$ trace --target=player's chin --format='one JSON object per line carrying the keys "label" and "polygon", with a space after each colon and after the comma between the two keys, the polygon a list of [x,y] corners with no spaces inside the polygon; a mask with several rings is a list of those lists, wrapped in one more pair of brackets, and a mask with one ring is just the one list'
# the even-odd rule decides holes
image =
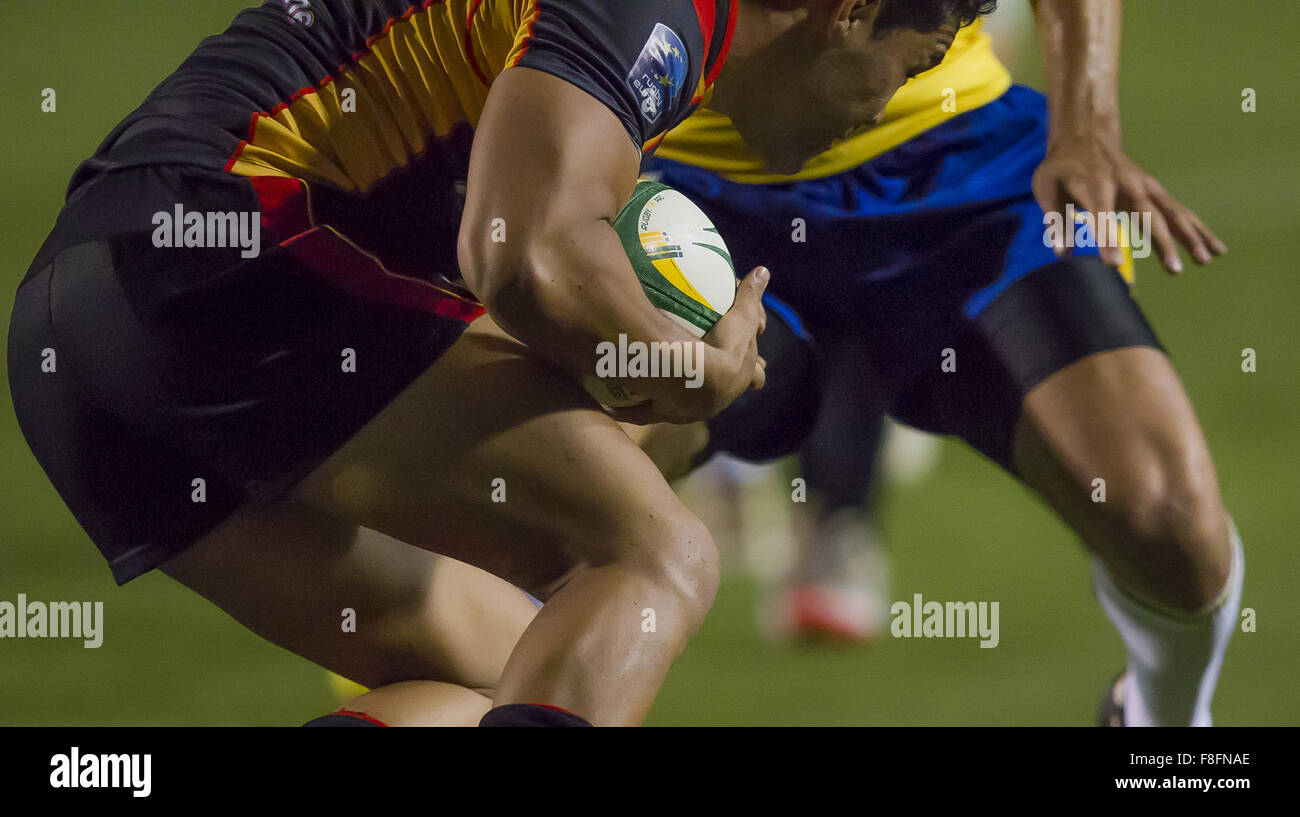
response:
{"label": "player's chin", "polygon": [[834,139],[829,137],[811,136],[797,141],[787,136],[786,140],[772,145],[768,149],[757,151],[768,172],[777,175],[793,175],[802,170],[808,162],[832,146]]}

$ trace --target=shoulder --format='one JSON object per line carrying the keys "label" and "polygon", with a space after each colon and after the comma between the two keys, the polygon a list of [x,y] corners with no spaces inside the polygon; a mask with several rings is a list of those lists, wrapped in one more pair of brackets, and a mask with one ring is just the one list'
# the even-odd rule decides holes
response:
{"label": "shoulder", "polygon": [[606,103],[620,116],[639,146],[683,119],[723,63],[739,0],[637,0],[633,2],[610,2],[606,0],[530,0],[527,28],[509,64],[541,69],[570,80]]}

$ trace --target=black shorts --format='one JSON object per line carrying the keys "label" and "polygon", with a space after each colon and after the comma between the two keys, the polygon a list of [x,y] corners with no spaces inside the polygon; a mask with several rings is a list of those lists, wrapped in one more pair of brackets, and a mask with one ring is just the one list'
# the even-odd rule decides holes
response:
{"label": "black shorts", "polygon": [[[291,224],[285,197],[261,195],[243,180],[150,167],[116,173],[75,197],[18,291],[9,332],[8,369],[13,403],[21,430],[49,479],[108,562],[118,584],[140,576],[194,543],[246,503],[269,501],[281,496],[346,442],[449,347],[480,308],[422,281],[392,274],[346,239],[301,213],[300,231],[285,231],[277,225]],[[229,253],[175,253],[175,259],[149,243],[150,216],[160,201],[193,202],[202,198],[209,208],[259,207],[267,238],[257,258],[243,259]],[[145,228],[103,230],[103,221]]]}
{"label": "black shorts", "polygon": [[[769,361],[768,388],[744,395],[710,422],[711,440],[707,455],[721,451],[755,462],[795,454],[810,438],[829,451],[828,459],[861,449],[854,436],[869,430],[882,412],[921,430],[957,436],[1014,474],[1013,439],[1025,395],[1048,376],[1094,353],[1141,345],[1161,349],[1160,343],[1120,275],[1094,256],[1066,259],[1031,272],[1017,280],[973,318],[966,318],[952,305],[939,304],[924,288],[879,285],[874,303],[853,322],[830,322],[812,335],[787,331],[783,324],[760,339],[760,351]],[[873,468],[870,456],[849,467]],[[750,429],[769,429],[754,440]]]}
{"label": "black shorts", "polygon": [[1014,474],[1014,445],[1016,429],[1026,394],[1050,375],[1090,355],[1129,346],[1163,348],[1119,273],[1092,255],[1064,260],[1038,269],[1015,281],[975,317],[960,321],[937,310],[923,317],[905,305],[911,299],[906,291],[898,302],[883,302],[864,333],[863,367],[874,375],[889,414],[904,423],[926,431],[957,436]]}

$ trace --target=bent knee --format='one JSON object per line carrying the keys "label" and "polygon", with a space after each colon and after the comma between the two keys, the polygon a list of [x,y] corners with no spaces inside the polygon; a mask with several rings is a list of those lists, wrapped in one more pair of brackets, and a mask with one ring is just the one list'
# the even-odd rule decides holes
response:
{"label": "bent knee", "polygon": [[652,514],[646,510],[625,520],[616,534],[612,534],[618,546],[612,548],[605,561],[615,563],[651,581],[680,599],[691,619],[697,626],[714,602],[720,579],[719,555],[713,538],[703,523],[683,506],[673,509],[660,509]]}
{"label": "bent knee", "polygon": [[1152,468],[1117,496],[1111,496],[1110,521],[1117,547],[1112,550],[1127,575],[1141,586],[1132,588],[1157,602],[1187,611],[1202,610],[1214,601],[1227,583],[1231,559],[1228,518],[1211,467],[1179,470]]}

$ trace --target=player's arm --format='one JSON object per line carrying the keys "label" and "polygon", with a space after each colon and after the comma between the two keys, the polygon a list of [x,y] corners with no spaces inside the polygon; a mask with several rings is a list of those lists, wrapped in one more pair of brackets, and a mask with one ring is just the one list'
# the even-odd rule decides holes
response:
{"label": "player's arm", "polygon": [[[538,353],[576,372],[593,373],[599,344],[626,334],[628,341],[696,341],[648,302],[610,222],[632,194],[642,157],[621,122],[606,106],[570,83],[542,71],[517,66],[506,70],[493,84],[474,138],[459,246],[461,274],[500,326]],[[687,390],[680,381],[647,378],[636,387],[652,401],[638,419],[684,422],[709,417],[762,378],[754,340],[763,316],[759,298],[766,282],[751,274],[742,285],[734,307],[706,338],[703,388]]]}
{"label": "player's arm", "polygon": [[[1034,175],[1034,194],[1045,211],[1061,213],[1068,202],[1095,213],[1119,210],[1151,213],[1152,232],[1163,266],[1173,274],[1183,271],[1176,244],[1182,244],[1198,264],[1206,264],[1227,249],[1194,212],[1180,202],[1124,153],[1121,141],[1118,80],[1121,19],[1121,0],[1032,0],[1049,87],[1050,121],[1047,156]],[[1114,247],[1100,248],[1103,261],[1118,266],[1122,261],[1122,250]]]}

